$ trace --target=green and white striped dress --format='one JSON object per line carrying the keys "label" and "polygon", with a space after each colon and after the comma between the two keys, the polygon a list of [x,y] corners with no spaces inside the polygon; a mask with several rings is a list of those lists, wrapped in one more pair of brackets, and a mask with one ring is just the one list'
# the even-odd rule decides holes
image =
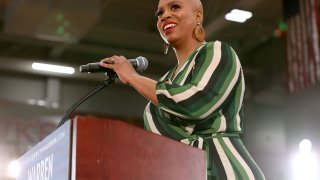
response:
{"label": "green and white striped dress", "polygon": [[172,69],[159,80],[156,86],[156,91],[159,103],[159,107],[150,102],[147,106],[144,113],[144,121],[146,129],[155,133],[186,143],[204,150],[207,152],[207,168],[208,180],[247,180],[255,179],[260,180],[265,179],[265,177],[244,146],[239,136],[242,131],[242,104],[245,88],[244,80],[240,62],[234,50],[227,44],[219,41],[205,43],[194,52],[190,56],[176,76],[177,77],[173,77],[176,67]]}

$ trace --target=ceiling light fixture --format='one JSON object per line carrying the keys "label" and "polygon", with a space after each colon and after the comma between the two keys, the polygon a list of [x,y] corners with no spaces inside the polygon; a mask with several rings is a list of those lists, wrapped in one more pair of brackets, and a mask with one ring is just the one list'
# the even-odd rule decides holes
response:
{"label": "ceiling light fixture", "polygon": [[41,63],[34,63],[33,62],[32,67],[34,70],[45,71],[58,73],[67,74],[74,74],[75,70],[73,67],[62,66],[58,65],[47,64]]}
{"label": "ceiling light fixture", "polygon": [[233,9],[233,10],[229,12],[229,13],[225,15],[225,19],[230,21],[234,21],[237,22],[242,23],[251,18],[252,17],[252,13],[251,12],[237,9]]}

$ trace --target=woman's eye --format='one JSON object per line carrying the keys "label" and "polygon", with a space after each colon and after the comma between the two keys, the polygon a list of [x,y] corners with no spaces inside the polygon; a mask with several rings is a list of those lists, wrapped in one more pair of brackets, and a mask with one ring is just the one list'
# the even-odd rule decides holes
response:
{"label": "woman's eye", "polygon": [[164,11],[160,10],[156,12],[156,17],[160,18],[163,14],[163,12]]}
{"label": "woman's eye", "polygon": [[171,8],[172,10],[176,10],[180,8],[180,6],[176,4],[172,5]]}

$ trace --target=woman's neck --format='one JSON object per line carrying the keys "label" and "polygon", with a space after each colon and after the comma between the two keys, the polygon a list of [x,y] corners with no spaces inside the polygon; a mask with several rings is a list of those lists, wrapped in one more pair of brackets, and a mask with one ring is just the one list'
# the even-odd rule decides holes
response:
{"label": "woman's neck", "polygon": [[181,66],[194,51],[200,47],[203,43],[204,42],[193,41],[188,43],[189,42],[182,44],[184,45],[174,47],[175,52],[178,62],[178,66]]}
{"label": "woman's neck", "polygon": [[183,43],[180,43],[183,45],[179,46],[176,43],[175,45],[173,49],[174,49],[177,59],[178,63],[174,73],[173,75],[174,79],[182,67],[183,65],[191,54],[203,44],[203,42],[193,41],[192,41],[188,43],[187,42]]}

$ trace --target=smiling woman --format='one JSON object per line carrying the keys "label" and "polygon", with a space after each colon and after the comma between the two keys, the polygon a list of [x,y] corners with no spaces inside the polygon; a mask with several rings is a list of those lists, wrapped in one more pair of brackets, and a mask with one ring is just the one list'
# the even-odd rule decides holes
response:
{"label": "smiling woman", "polygon": [[[172,47],[176,55],[177,64],[160,79],[156,81],[138,74],[124,56],[115,56],[103,59],[100,66],[114,70],[123,83],[129,84],[150,101],[145,110],[144,115],[145,129],[206,151],[207,155],[207,180],[244,179],[252,179],[265,180],[264,176],[260,169],[250,155],[240,139],[240,135],[243,130],[243,120],[242,106],[245,88],[245,84],[241,64],[235,51],[228,44],[218,41],[205,42],[205,33],[202,26],[203,18],[203,8],[200,0],[160,0],[156,14],[158,18],[157,25],[158,30],[165,43],[165,48]],[[114,60],[118,63],[111,64]]]}

